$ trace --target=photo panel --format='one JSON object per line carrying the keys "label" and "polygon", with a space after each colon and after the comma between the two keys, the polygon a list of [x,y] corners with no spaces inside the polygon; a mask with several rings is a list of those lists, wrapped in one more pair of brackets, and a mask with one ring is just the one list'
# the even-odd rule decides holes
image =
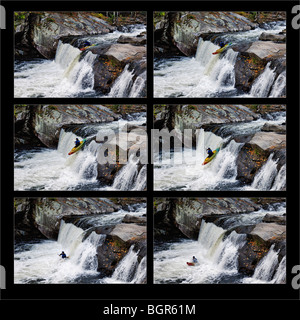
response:
{"label": "photo panel", "polygon": [[281,104],[275,105],[262,104],[244,105],[231,104],[225,105],[200,105],[196,104],[176,105],[164,105],[154,105],[154,121],[153,148],[154,170],[154,190],[159,191],[277,191],[286,191],[286,105]]}
{"label": "photo panel", "polygon": [[109,97],[113,98],[136,97],[146,97],[146,86],[147,70],[146,47],[147,39],[146,34],[147,16],[145,11],[120,12],[116,11],[97,12],[73,11],[65,12],[41,11],[37,12],[31,11],[14,11],[15,36],[14,98],[96,98]]}
{"label": "photo panel", "polygon": [[142,191],[147,189],[147,142],[146,121],[147,107],[143,105],[53,105],[14,105],[15,140],[14,161],[14,191],[102,191]]}
{"label": "photo panel", "polygon": [[261,197],[251,198],[244,197],[240,198],[235,197],[231,198],[221,197],[216,198],[194,197],[190,198],[184,197],[171,198],[154,198],[154,284],[286,284],[286,198],[265,198]]}
{"label": "photo panel", "polygon": [[286,12],[282,11],[246,11],[156,11],[154,15],[154,98],[262,98],[273,97],[280,98],[286,96]]}
{"label": "photo panel", "polygon": [[14,198],[15,232],[14,265],[14,284],[21,284],[147,284],[147,228],[146,224],[147,198],[122,198],[118,197],[110,198],[66,198],[62,197],[52,198],[23,198]]}

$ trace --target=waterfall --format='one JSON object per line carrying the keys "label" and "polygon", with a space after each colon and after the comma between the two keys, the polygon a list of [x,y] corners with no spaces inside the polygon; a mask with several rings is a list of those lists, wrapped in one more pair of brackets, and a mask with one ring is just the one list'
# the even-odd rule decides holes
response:
{"label": "waterfall", "polygon": [[[262,190],[270,190],[275,179],[277,174],[277,160],[273,161],[273,152],[269,157],[266,163],[262,166],[257,174],[256,174],[251,186],[255,189]],[[283,175],[284,171],[281,171],[280,176],[278,176],[278,180],[281,179],[281,180],[276,182],[276,186],[283,184],[284,182]]]}
{"label": "waterfall", "polygon": [[272,279],[276,269],[278,266],[278,255],[279,251],[275,251],[274,248],[275,245],[273,244],[264,258],[262,258],[256,267],[254,272],[253,279],[260,280],[266,282],[270,282]]}
{"label": "waterfall", "polygon": [[272,88],[272,90],[269,96],[270,97],[280,97],[283,95],[285,95],[286,85],[286,72],[284,71],[278,76]]}
{"label": "waterfall", "polygon": [[139,159],[135,161],[134,159],[134,155],[131,155],[126,165],[124,165],[120,171],[116,174],[113,185],[113,189],[122,190],[143,190],[146,185],[146,166],[142,166],[144,167],[139,171],[138,169],[139,165]]}
{"label": "waterfall", "polygon": [[133,97],[138,97],[140,96],[142,91],[146,85],[146,71],[144,72],[138,76],[137,77],[131,89],[129,96],[130,97],[135,98]]}
{"label": "waterfall", "polygon": [[280,262],[280,263],[273,278],[271,282],[280,284],[282,283],[286,283],[286,256],[284,256]]}
{"label": "waterfall", "polygon": [[268,97],[268,95],[273,84],[276,75],[275,70],[271,69],[270,66],[271,62],[268,62],[262,74],[260,74],[254,82],[250,91],[250,96],[257,97]]}
{"label": "waterfall", "polygon": [[224,87],[234,89],[235,81],[235,72],[234,68],[237,56],[238,56],[238,52],[233,51],[232,49],[228,49],[222,58],[220,58],[215,66],[212,71],[210,76],[212,80],[216,82],[219,88]]}
{"label": "waterfall", "polygon": [[224,238],[226,230],[213,224],[202,221],[199,233],[198,242],[204,252],[204,256],[208,258],[213,264],[217,265],[219,269],[225,270],[233,272],[237,272],[238,268],[237,260],[238,258],[238,250],[245,242],[246,236],[243,234],[238,234],[234,231]]}
{"label": "waterfall", "polygon": [[67,223],[62,220],[61,219],[61,223],[57,242],[60,244],[62,248],[73,262],[84,269],[90,269],[95,270],[97,269],[96,250],[97,246],[105,239],[105,235],[97,234],[93,231],[88,237],[84,238],[86,233],[87,232],[71,223]]}
{"label": "waterfall", "polygon": [[122,72],[119,76],[115,81],[111,88],[110,92],[108,96],[111,97],[138,97],[141,93],[145,86],[146,80],[146,72],[145,72],[140,75],[136,77],[135,78],[134,70],[129,71],[129,64],[127,64]]}
{"label": "waterfall", "polygon": [[212,55],[212,53],[218,49],[219,49],[219,47],[211,42],[212,41],[204,41],[200,36],[198,43],[198,45],[196,53],[195,58],[200,64],[208,69],[211,69],[218,59],[218,55]]}
{"label": "waterfall", "polygon": [[88,52],[87,54],[83,53],[78,49],[67,43],[62,43],[60,40],[58,46],[56,53],[55,59],[55,63],[59,65],[64,71],[63,77],[59,87],[57,88],[57,92],[64,93],[62,92],[67,90],[68,94],[75,94],[79,92],[92,92],[94,85],[94,78],[93,67],[94,61],[96,57],[92,52]]}
{"label": "waterfall", "polygon": [[229,48],[225,53],[221,54],[213,55],[212,53],[220,48],[209,41],[205,41],[200,38],[198,45],[197,51],[195,57],[195,59],[200,65],[198,80],[200,77],[201,81],[197,80],[197,84],[188,94],[188,96],[199,96],[199,91],[201,94],[201,96],[209,96],[211,91],[218,92],[234,90],[235,80],[235,72],[234,68],[238,53]]}
{"label": "waterfall", "polygon": [[198,242],[200,246],[204,249],[204,255],[209,256],[213,256],[217,248],[222,241],[223,238],[226,231],[222,228],[217,226],[212,223],[208,223],[203,220],[201,223],[201,225],[198,238]]}
{"label": "waterfall", "polygon": [[280,169],[276,177],[272,187],[271,190],[285,190],[286,186],[286,164],[284,164]]}
{"label": "waterfall", "polygon": [[69,168],[70,174],[70,179],[81,180],[90,180],[90,182],[96,182],[97,174],[97,152],[99,145],[93,140],[85,144],[84,148],[75,154],[69,156],[68,153],[74,146],[74,142],[77,136],[71,131],[67,132],[63,129],[61,129],[59,141],[57,150],[63,155],[66,159],[65,165]]}
{"label": "waterfall", "polygon": [[145,257],[139,264],[138,259],[138,252],[134,251],[132,245],[128,252],[125,256],[119,263],[114,271],[113,275],[105,280],[106,283],[129,283],[127,282],[134,283],[139,283],[146,278],[146,261]]}

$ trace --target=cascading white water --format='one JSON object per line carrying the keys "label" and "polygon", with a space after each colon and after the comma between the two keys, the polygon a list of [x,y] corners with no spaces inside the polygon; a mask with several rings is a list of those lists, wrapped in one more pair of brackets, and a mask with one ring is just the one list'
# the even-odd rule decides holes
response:
{"label": "cascading white water", "polygon": [[226,93],[234,90],[235,79],[234,72],[234,66],[238,53],[233,51],[232,49],[228,49],[222,56],[211,54],[219,48],[210,41],[204,41],[200,37],[195,58],[190,58],[182,59],[171,64],[167,61],[161,63],[159,70],[154,72],[155,96],[160,97],[172,96],[177,97],[185,96],[186,97],[208,97]]}
{"label": "cascading white water", "polygon": [[146,79],[146,72],[145,72],[138,76],[134,80],[134,70],[129,71],[129,64],[127,64],[121,74],[115,81],[110,91],[108,96],[111,97],[138,97],[143,89],[145,85]]}
{"label": "cascading white water", "polygon": [[93,88],[94,84],[93,66],[96,55],[89,52],[82,57],[83,53],[79,49],[74,47],[69,44],[59,41],[58,47],[56,53],[55,59],[52,61],[27,62],[22,69],[15,73],[15,97],[69,97],[80,96],[84,94],[90,94],[94,92]]}
{"label": "cascading white water", "polygon": [[204,255],[208,258],[219,268],[223,270],[232,271],[237,273],[238,269],[237,261],[238,255],[238,250],[245,242],[245,235],[241,234],[238,234],[234,231],[224,239],[224,237],[226,230],[211,223],[207,223],[204,221],[202,221],[198,241],[199,245],[204,248],[208,252]]}
{"label": "cascading white water", "polygon": [[270,91],[274,81],[276,74],[275,75],[275,70],[270,68],[270,66],[271,62],[268,62],[262,74],[260,74],[253,84],[250,91],[250,96],[257,97],[267,97]]}
{"label": "cascading white water", "polygon": [[271,190],[285,190],[286,186],[286,164],[282,166],[277,174],[272,187]]}
{"label": "cascading white water", "polygon": [[[62,220],[59,234],[58,241],[45,240],[29,246],[29,250],[21,251],[15,254],[15,283],[66,283],[79,282],[86,278],[92,278],[98,275],[97,269],[96,252],[96,248],[106,237],[92,232],[83,242],[84,231],[70,223],[66,223]],[[63,250],[67,255],[68,259],[63,259],[58,255]]]}
{"label": "cascading white water", "polygon": [[263,258],[261,260],[258,264],[255,270],[253,277],[255,279],[261,280],[267,282],[271,280],[275,271],[275,270],[278,265],[278,252],[274,250],[274,243],[269,250],[267,255]]}
{"label": "cascading white water", "polygon": [[[240,235],[234,232],[224,238],[226,230],[213,224],[202,221],[199,233],[198,241],[185,240],[185,241],[170,244],[167,248],[160,251],[156,251],[154,255],[154,277],[155,283],[218,283],[224,278],[233,278],[238,276],[238,250],[244,243],[245,239],[245,235]],[[199,262],[198,265],[191,267],[187,266],[186,262],[191,261],[192,256],[196,256]]]}
{"label": "cascading white water", "polygon": [[144,262],[138,263],[138,252],[134,251],[132,245],[124,258],[120,261],[113,274],[110,278],[107,278],[103,281],[106,283],[137,283],[137,281],[142,282],[140,281],[146,279],[146,267]]}
{"label": "cascading white water", "polygon": [[279,75],[275,81],[270,94],[269,97],[280,97],[284,94],[286,86],[286,72],[284,71]]}
{"label": "cascading white water", "polygon": [[[255,189],[262,190],[270,190],[273,184],[274,180],[277,176],[278,171],[277,170],[277,160],[274,161],[273,158],[274,154],[272,153],[269,157],[266,163],[262,166],[257,174],[256,174],[254,179],[252,183],[252,187]],[[283,169],[278,176],[278,178],[276,182],[275,188],[277,187],[285,185],[285,180],[284,169]]]}
{"label": "cascading white water", "polygon": [[[197,140],[197,146],[196,150],[186,149],[183,152],[184,165],[179,162],[174,164],[170,159],[162,159],[161,163],[157,157],[155,162],[154,179],[154,186],[155,190],[169,190],[175,187],[179,189],[193,190],[216,189],[227,185],[227,188],[236,183],[236,176],[237,172],[236,161],[239,151],[243,144],[237,143],[233,140],[220,150],[218,154],[212,162],[205,165],[201,165],[207,156],[206,150],[209,146],[213,150],[222,145],[225,140],[211,132],[207,132],[200,128]],[[182,159],[182,152],[174,152],[174,158]]]}
{"label": "cascading white water", "polygon": [[147,77],[146,71],[136,77],[136,79],[133,84],[129,94],[129,97],[133,98],[138,97],[141,95],[143,89],[145,88],[146,84],[146,75]]}
{"label": "cascading white water", "polygon": [[274,250],[274,243],[270,248],[268,252],[260,261],[256,267],[252,278],[248,278],[244,279],[243,283],[271,283],[278,284],[286,282],[286,257],[284,256],[279,264],[279,251]]}
{"label": "cascading white water", "polygon": [[123,166],[123,168],[119,171],[115,177],[114,182],[112,188],[116,190],[144,190],[142,189],[146,187],[146,166],[142,166],[144,167],[139,171],[138,172],[139,160],[134,160],[134,155],[132,155],[129,159],[127,164]]}

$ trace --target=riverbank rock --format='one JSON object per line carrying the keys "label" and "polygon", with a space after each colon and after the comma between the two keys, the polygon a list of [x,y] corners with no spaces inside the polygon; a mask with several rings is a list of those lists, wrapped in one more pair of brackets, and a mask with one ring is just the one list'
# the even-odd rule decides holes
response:
{"label": "riverbank rock", "polygon": [[217,220],[220,216],[255,211],[260,207],[248,198],[190,198],[180,198],[176,199],[160,198],[162,199],[156,198],[154,204],[154,216],[155,230],[154,235],[156,239],[166,238],[179,237],[183,235],[191,239],[197,239],[199,234],[200,227],[202,219],[206,221],[213,222]]}
{"label": "riverbank rock", "polygon": [[92,47],[90,51],[97,55],[94,65],[94,89],[104,94],[109,93],[114,83],[124,70],[126,68],[127,71],[132,73],[132,81],[134,82],[138,76],[147,70],[146,57],[146,46],[139,46],[126,43],[116,43],[118,44],[113,44],[104,48]]}
{"label": "riverbank rock", "polygon": [[70,218],[73,222],[76,220],[76,216],[89,215],[95,214],[110,213],[114,212],[120,209],[118,205],[106,198],[20,198],[16,198],[15,203],[16,230],[16,234],[18,235],[18,239],[28,238],[29,237],[34,238],[36,234],[42,235],[49,239],[57,239],[60,225],[60,221],[66,217]]}
{"label": "riverbank rock", "polygon": [[16,22],[15,32],[16,42],[16,56],[19,58],[31,58],[37,56],[41,56],[48,59],[54,59],[55,54],[59,39],[64,36],[79,36],[86,35],[105,34],[113,31],[116,28],[111,26],[97,15],[89,12],[30,12],[24,16],[24,19]]}
{"label": "riverbank rock", "polygon": [[170,130],[177,129],[181,130],[188,129],[196,130],[206,125],[215,124],[220,124],[237,122],[252,121],[258,119],[258,115],[249,108],[242,105],[169,105],[165,106],[155,106],[154,115],[154,128],[159,129],[167,128]]}
{"label": "riverbank rock", "polygon": [[245,17],[234,12],[196,12],[159,12],[155,15],[154,26],[154,46],[155,44],[154,54],[157,56],[173,54],[179,54],[189,56],[193,56],[196,51],[199,37],[208,34],[214,34],[228,32],[245,31],[250,30],[257,26],[257,24],[252,22]]}
{"label": "riverbank rock", "polygon": [[[99,143],[97,162],[97,179],[109,185],[110,185],[115,181],[115,177],[122,168],[131,162],[131,168],[137,176],[144,167],[147,162],[147,134],[146,127],[142,126],[125,126],[117,135],[111,134],[107,136],[103,136],[100,131],[96,138],[96,142]],[[121,190],[126,190],[134,182],[129,180],[128,178],[127,185],[123,184]]]}
{"label": "riverbank rock", "polygon": [[282,42],[285,42],[286,40],[286,35],[284,34],[272,34],[264,32],[260,35],[259,40],[264,41]]}
{"label": "riverbank rock", "polygon": [[264,165],[269,158],[272,153],[273,155],[273,160],[276,161],[277,159],[277,171],[286,163],[286,157],[285,153],[286,147],[286,134],[279,134],[276,132],[265,132],[261,131],[256,133],[250,140],[250,141],[244,144],[239,153],[237,159],[237,179],[242,181],[247,184],[251,184],[262,166]]}
{"label": "riverbank rock", "polygon": [[125,255],[129,252],[130,248],[139,254],[139,261],[146,256],[146,226],[141,226],[134,223],[127,224],[122,223],[116,225],[109,234],[106,235],[106,238],[103,244],[97,247],[98,268],[97,269],[103,277],[111,275],[119,263]]}
{"label": "riverbank rock", "polygon": [[253,53],[260,58],[263,59],[268,57],[273,59],[282,57],[286,55],[286,44],[272,42],[258,41],[254,41],[246,52]]}
{"label": "riverbank rock", "polygon": [[120,116],[116,114],[110,109],[106,107],[98,105],[36,105],[24,106],[15,106],[15,142],[17,147],[21,147],[25,145],[29,145],[36,146],[35,142],[51,148],[57,147],[61,128],[67,125],[79,125],[87,123],[96,123],[109,122],[120,119]]}

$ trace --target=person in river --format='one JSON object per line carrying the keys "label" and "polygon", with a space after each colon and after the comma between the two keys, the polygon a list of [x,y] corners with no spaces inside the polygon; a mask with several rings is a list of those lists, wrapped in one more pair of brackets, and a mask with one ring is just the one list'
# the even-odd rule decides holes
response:
{"label": "person in river", "polygon": [[84,49],[86,47],[91,46],[91,43],[87,40],[83,42],[79,47],[79,49]]}
{"label": "person in river", "polygon": [[77,138],[76,137],[75,144],[75,148],[79,146],[80,144],[80,140]]}
{"label": "person in river", "polygon": [[196,257],[194,255],[192,259],[193,261],[193,263],[198,263],[198,261]]}
{"label": "person in river", "polygon": [[68,257],[66,255],[63,250],[59,255],[60,256],[64,259]]}
{"label": "person in river", "polygon": [[225,45],[225,43],[221,40],[219,44],[222,49]]}
{"label": "person in river", "polygon": [[211,157],[213,155],[213,151],[209,148],[207,149],[208,157]]}

